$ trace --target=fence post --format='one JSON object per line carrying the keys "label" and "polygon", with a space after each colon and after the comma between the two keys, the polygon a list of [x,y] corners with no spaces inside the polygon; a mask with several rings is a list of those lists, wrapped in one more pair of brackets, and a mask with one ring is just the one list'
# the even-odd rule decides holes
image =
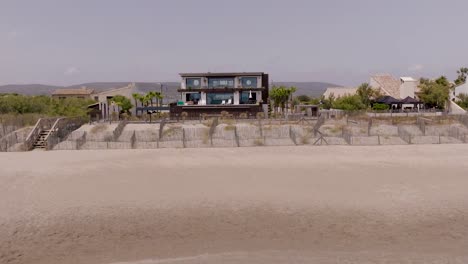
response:
{"label": "fence post", "polygon": [[237,147],[240,147],[240,142],[237,130],[237,126],[236,125],[234,131],[235,139]]}
{"label": "fence post", "polygon": [[185,130],[186,129],[182,128],[182,138],[183,148],[186,148],[186,139]]}
{"label": "fence post", "polygon": [[291,126],[289,126],[289,131],[290,137],[294,144],[297,145],[296,139],[294,131],[293,131]]}
{"label": "fence post", "polygon": [[259,126],[260,132],[260,136],[263,137],[263,132],[262,123],[260,119],[259,121]]}

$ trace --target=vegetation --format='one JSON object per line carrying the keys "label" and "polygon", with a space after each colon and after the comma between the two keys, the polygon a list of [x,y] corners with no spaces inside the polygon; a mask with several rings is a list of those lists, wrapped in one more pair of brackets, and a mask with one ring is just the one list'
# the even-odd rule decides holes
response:
{"label": "vegetation", "polygon": [[283,113],[285,111],[284,110],[289,101],[293,99],[292,98],[293,93],[298,89],[294,87],[288,87],[282,86],[276,87],[278,86],[273,86],[272,90],[270,92],[270,97],[273,101],[273,104],[275,108],[275,112],[278,107],[282,108],[281,109]]}
{"label": "vegetation", "polygon": [[236,128],[236,126],[234,125],[226,125],[224,128],[225,131],[234,131]]}
{"label": "vegetation", "polygon": [[324,98],[326,97],[322,95],[320,102],[321,108],[326,109],[330,109],[332,108],[336,98],[335,97],[333,93],[327,98]]}
{"label": "vegetation", "polygon": [[111,100],[111,102],[115,103],[118,106],[122,113],[130,114],[130,109],[134,108],[133,107],[133,105],[130,100],[126,97],[121,95],[116,95],[118,96],[114,96]]}
{"label": "vegetation", "polygon": [[382,95],[379,91],[371,87],[369,83],[364,83],[359,86],[357,90],[357,94],[362,104],[368,109],[371,105],[372,101],[373,101],[381,97]]}
{"label": "vegetation", "polygon": [[306,95],[300,95],[296,97],[297,100],[302,103],[306,103],[310,102],[312,98]]}
{"label": "vegetation", "polygon": [[368,107],[362,101],[360,96],[358,95],[349,95],[347,96],[339,97],[335,100],[334,101],[332,105],[334,109],[338,109],[345,110],[349,111],[362,110],[366,109]]}
{"label": "vegetation", "polygon": [[255,139],[254,141],[254,145],[257,146],[264,146],[264,142],[263,139]]}
{"label": "vegetation", "polygon": [[91,128],[90,133],[93,134],[102,133],[100,132],[106,131],[108,126],[105,124],[99,124],[95,125],[95,126]]}
{"label": "vegetation", "polygon": [[468,109],[468,94],[462,93],[458,95],[458,100],[456,102],[459,106],[465,109]]}
{"label": "vegetation", "polygon": [[134,100],[135,106],[138,106],[137,102],[140,101],[141,95],[138,93],[133,93],[132,96]]}
{"label": "vegetation", "polygon": [[458,76],[456,80],[454,81],[456,86],[462,84],[466,82],[466,78],[468,74],[468,68],[464,67],[461,67],[457,72]]}
{"label": "vegetation", "polygon": [[428,107],[432,107],[440,109],[444,109],[446,103],[449,99],[449,94],[452,86],[448,80],[444,75],[435,80],[430,80],[421,77],[419,86],[420,90],[420,98]]}
{"label": "vegetation", "polygon": [[31,114],[29,113],[40,114],[43,116],[76,116],[87,117],[87,106],[95,102],[94,101],[75,98],[56,99],[46,96],[29,96],[13,94],[0,95],[0,114]]}
{"label": "vegetation", "polygon": [[385,104],[377,103],[375,103],[372,108],[373,110],[380,111],[388,110],[389,109],[389,105]]}

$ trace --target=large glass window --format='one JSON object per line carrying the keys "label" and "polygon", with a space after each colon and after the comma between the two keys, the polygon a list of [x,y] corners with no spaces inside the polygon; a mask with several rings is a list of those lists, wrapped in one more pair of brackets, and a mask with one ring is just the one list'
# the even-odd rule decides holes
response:
{"label": "large glass window", "polygon": [[201,78],[187,78],[186,81],[186,88],[189,89],[196,89],[201,87]]}
{"label": "large glass window", "polygon": [[256,98],[257,96],[256,92],[247,91],[243,91],[241,92],[240,93],[240,104],[256,104],[257,102]]}
{"label": "large glass window", "polygon": [[185,98],[187,103],[190,104],[196,104],[194,105],[198,104],[201,99],[201,94],[199,93],[186,93]]}
{"label": "large glass window", "polygon": [[206,98],[207,96],[207,104],[210,105],[229,104],[233,104],[233,93],[207,93]]}
{"label": "large glass window", "polygon": [[227,87],[230,88],[234,88],[234,78],[209,78],[208,80],[208,84],[209,88],[223,88]]}
{"label": "large glass window", "polygon": [[257,88],[257,77],[241,77],[241,84],[243,88]]}

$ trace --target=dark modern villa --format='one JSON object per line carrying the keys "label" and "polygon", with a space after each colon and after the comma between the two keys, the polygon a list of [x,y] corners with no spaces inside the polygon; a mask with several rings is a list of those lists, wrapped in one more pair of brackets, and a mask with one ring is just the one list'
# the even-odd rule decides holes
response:
{"label": "dark modern villa", "polygon": [[251,116],[263,111],[263,104],[267,104],[269,85],[269,81],[268,74],[261,72],[243,72],[239,73],[181,73],[181,86],[178,91],[180,94],[180,99],[176,105],[171,106],[171,118],[177,118],[185,111],[190,119],[198,118],[203,114],[219,114],[224,111],[236,116],[242,113],[246,113]]}

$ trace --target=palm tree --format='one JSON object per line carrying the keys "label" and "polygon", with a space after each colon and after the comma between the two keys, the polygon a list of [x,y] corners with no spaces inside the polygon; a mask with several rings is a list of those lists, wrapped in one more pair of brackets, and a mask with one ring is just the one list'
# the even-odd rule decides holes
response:
{"label": "palm tree", "polygon": [[162,99],[164,98],[161,92],[155,92],[156,95],[155,96],[157,100],[157,106],[160,106],[158,107],[162,106]]}
{"label": "palm tree", "polygon": [[[138,106],[137,102],[140,100],[141,95],[137,93],[133,93],[132,96],[134,100],[135,104],[135,108],[139,107]],[[135,109],[135,113],[137,116],[137,112]]]}
{"label": "palm tree", "polygon": [[137,93],[133,93],[132,96],[134,100],[135,104],[135,107],[139,106],[137,105],[137,101],[138,101],[141,95]]}
{"label": "palm tree", "polygon": [[146,96],[148,101],[150,102],[151,106],[153,106],[153,100],[157,95],[157,93],[153,91],[151,91],[147,93]]}

